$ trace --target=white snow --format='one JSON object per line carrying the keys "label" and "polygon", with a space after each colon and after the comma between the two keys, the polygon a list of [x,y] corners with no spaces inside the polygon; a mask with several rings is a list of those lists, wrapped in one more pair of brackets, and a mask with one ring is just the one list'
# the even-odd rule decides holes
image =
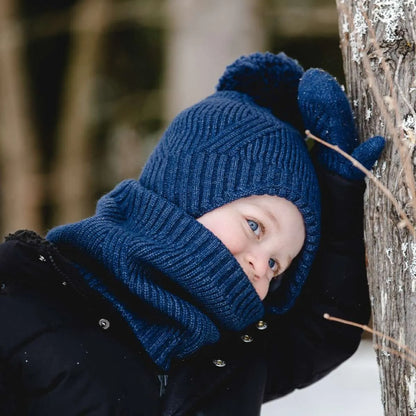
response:
{"label": "white snow", "polygon": [[370,340],[365,340],[361,344],[356,354],[322,380],[302,390],[298,390],[287,396],[264,405],[260,416],[371,416],[383,416],[378,370],[375,353]]}

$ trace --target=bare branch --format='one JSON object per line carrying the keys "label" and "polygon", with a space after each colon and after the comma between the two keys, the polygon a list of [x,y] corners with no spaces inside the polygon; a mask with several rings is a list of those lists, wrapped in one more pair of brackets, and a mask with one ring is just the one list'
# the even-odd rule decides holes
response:
{"label": "bare branch", "polygon": [[373,344],[374,349],[379,350],[382,352],[386,352],[388,353],[399,357],[416,367],[416,360],[410,357],[404,353],[402,353],[392,348],[391,348],[377,344]]}
{"label": "bare branch", "polygon": [[416,352],[412,351],[408,346],[400,342],[394,338],[387,335],[379,331],[373,329],[366,325],[360,324],[353,321],[346,320],[341,318],[334,317],[326,313],[323,316],[325,319],[336,322],[351,326],[357,327],[382,339],[384,339],[389,341],[396,345],[401,349],[411,356],[416,357]]}
{"label": "bare branch", "polygon": [[387,340],[396,345],[400,349],[406,352],[401,352],[393,348],[378,344],[373,344],[373,348],[399,357],[403,359],[416,367],[416,352],[412,351],[408,346],[398,341],[394,338],[387,335],[379,331],[373,329],[366,325],[360,324],[353,321],[346,320],[341,318],[333,317],[326,313],[322,316],[328,320],[359,328],[366,332],[376,336],[382,339]]}
{"label": "bare branch", "polygon": [[305,132],[306,136],[332,149],[340,154],[348,160],[357,168],[361,171],[372,181],[376,184],[376,185],[383,193],[392,203],[405,225],[415,238],[416,236],[416,231],[407,215],[401,207],[395,198],[387,187],[378,180],[372,172],[367,169],[358,161],[350,155],[344,151],[336,145],[331,144],[312,134],[308,129]]}

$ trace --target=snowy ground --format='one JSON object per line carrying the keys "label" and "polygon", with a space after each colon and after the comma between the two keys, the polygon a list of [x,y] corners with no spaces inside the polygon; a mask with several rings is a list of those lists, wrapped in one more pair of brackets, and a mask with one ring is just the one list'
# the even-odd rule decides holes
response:
{"label": "snowy ground", "polygon": [[378,370],[375,355],[370,340],[362,342],[356,354],[322,380],[305,389],[296,391],[286,397],[264,405],[261,416],[377,416],[383,416],[378,377]]}

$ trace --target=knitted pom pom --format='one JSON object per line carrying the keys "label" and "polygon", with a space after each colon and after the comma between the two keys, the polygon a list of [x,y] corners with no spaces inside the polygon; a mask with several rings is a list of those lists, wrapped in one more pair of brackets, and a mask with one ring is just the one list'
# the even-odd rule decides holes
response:
{"label": "knitted pom pom", "polygon": [[283,53],[275,54],[267,52],[265,53],[254,53],[250,55],[241,57],[232,64],[227,67],[217,86],[217,91],[226,90],[232,90],[241,92],[250,95],[256,103],[264,107],[271,109],[274,115],[283,120],[289,122],[302,129],[297,102],[297,93],[299,81],[303,74],[303,68],[298,64],[296,60],[290,58]]}

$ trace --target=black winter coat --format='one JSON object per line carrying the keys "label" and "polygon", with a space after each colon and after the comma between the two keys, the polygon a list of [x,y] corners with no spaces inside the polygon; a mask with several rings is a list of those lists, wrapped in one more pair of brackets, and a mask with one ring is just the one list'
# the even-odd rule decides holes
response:
{"label": "black winter coat", "polygon": [[305,288],[293,309],[283,316],[268,316],[242,333],[224,333],[218,343],[201,349],[191,357],[174,362],[169,374],[164,374],[153,364],[124,321],[108,303],[87,286],[69,260],[75,254],[58,248],[31,232],[17,232],[0,245],[0,416],[26,415],[53,416],[97,415],[188,416],[254,416],[260,414],[261,404],[308,385],[321,378],[350,356],[358,348],[360,330],[322,319],[324,313],[364,323],[369,319],[369,303],[365,274],[362,235],[362,184],[351,183],[333,175],[325,175],[322,186],[323,202],[323,235],[320,250]]}

